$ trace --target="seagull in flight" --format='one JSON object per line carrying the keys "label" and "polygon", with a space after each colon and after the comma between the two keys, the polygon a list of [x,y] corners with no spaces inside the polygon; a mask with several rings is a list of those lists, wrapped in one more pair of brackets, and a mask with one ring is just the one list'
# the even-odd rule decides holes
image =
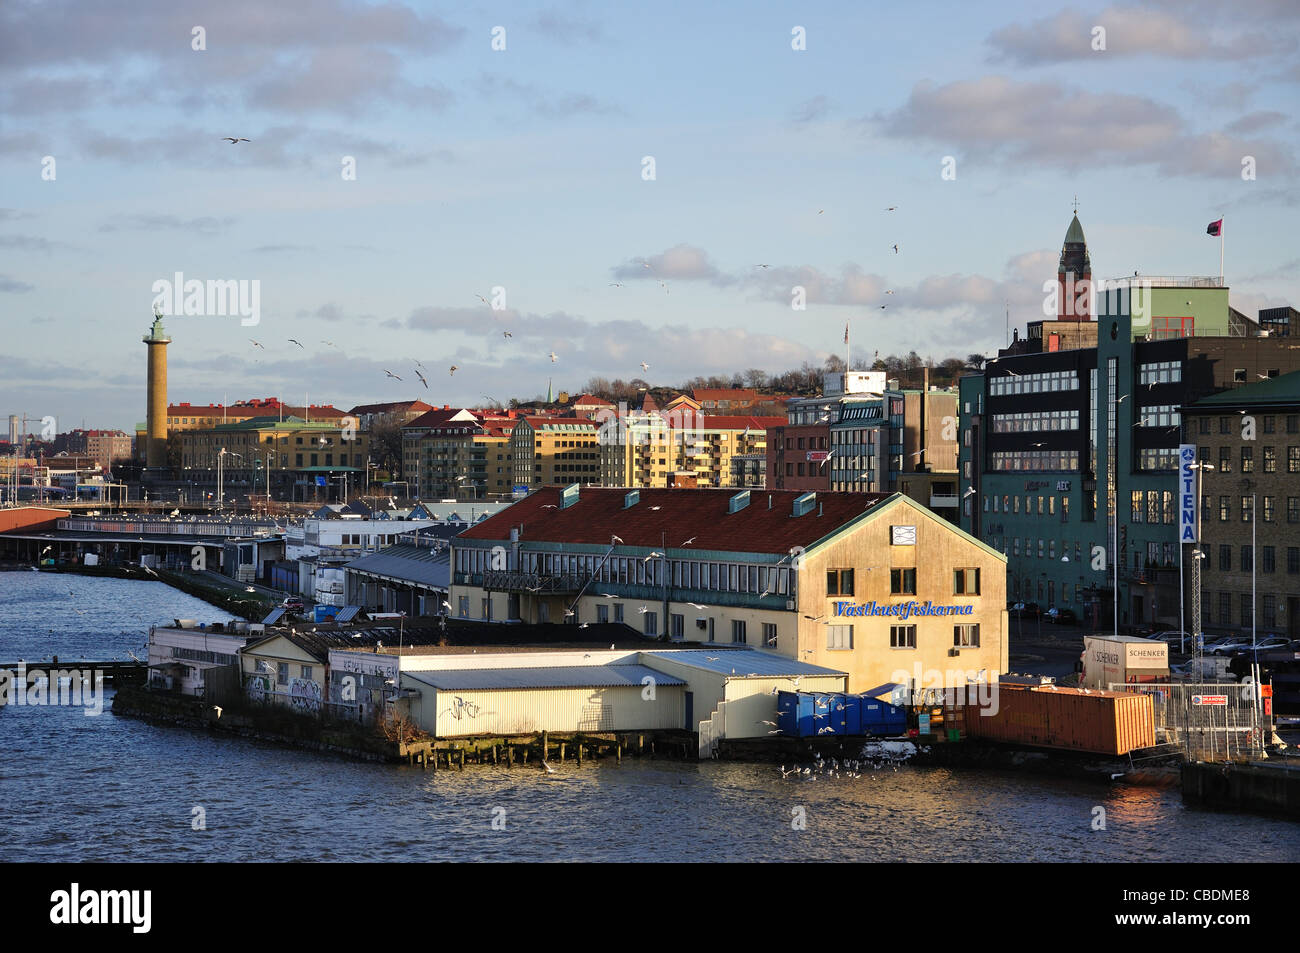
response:
{"label": "seagull in flight", "polygon": [[554,768],[547,763],[545,760],[540,763],[548,775],[553,775],[556,773]]}
{"label": "seagull in flight", "polygon": [[769,267],[769,265],[767,264],[755,264],[754,267],[764,268],[765,269]]}
{"label": "seagull in flight", "polygon": [[616,536],[611,536],[611,542],[623,543],[624,542],[622,538],[615,535]]}
{"label": "seagull in flight", "polygon": [[899,245],[896,243],[892,245],[893,251],[894,249],[895,254],[899,254]]}
{"label": "seagull in flight", "polygon": [[289,343],[293,343],[297,345],[301,348],[305,349],[303,345],[298,340],[294,339],[288,339]]}
{"label": "seagull in flight", "polygon": [[232,144],[236,144],[239,142],[248,142],[252,140],[245,138],[223,137],[223,141],[228,141]]}
{"label": "seagull in flight", "polygon": [[322,340],[321,344],[322,343],[328,346],[337,348],[337,346],[333,342]]}
{"label": "seagull in flight", "polygon": [[508,339],[513,337],[512,332],[506,329],[503,333],[503,338]]}
{"label": "seagull in flight", "polygon": [[400,376],[393,374],[390,370],[384,369],[385,374],[389,377],[401,381],[402,379]]}
{"label": "seagull in flight", "polygon": [[707,606],[699,604],[691,603],[687,603],[690,605],[700,610],[704,610],[708,608]]}
{"label": "seagull in flight", "polygon": [[898,206],[890,206],[892,207],[888,207],[884,210],[888,211],[892,211],[897,210]]}
{"label": "seagull in flight", "polygon": [[667,283],[660,278],[659,283],[664,290],[666,294],[670,293]]}
{"label": "seagull in flight", "polygon": [[690,539],[683,541],[682,546],[689,545],[693,543],[697,537],[693,535]]}
{"label": "seagull in flight", "polygon": [[648,562],[650,559],[663,556],[663,553],[657,552],[653,552],[647,556],[643,558],[643,562]]}
{"label": "seagull in flight", "polygon": [[887,290],[883,293],[887,295],[891,295],[895,294],[895,290]]}
{"label": "seagull in flight", "polygon": [[550,360],[553,364],[557,362],[557,357],[556,352],[552,351],[549,354]]}
{"label": "seagull in flight", "polygon": [[650,365],[646,362],[640,362],[640,366],[644,372],[648,371]]}
{"label": "seagull in flight", "polygon": [[720,660],[720,657],[705,657],[706,662],[707,661],[715,661]]}
{"label": "seagull in flight", "polygon": [[427,390],[428,388],[427,381],[419,370],[416,370],[415,373],[417,377]]}
{"label": "seagull in flight", "polygon": [[490,304],[486,298],[480,294],[474,295],[481,301],[485,304]]}
{"label": "seagull in flight", "polygon": [[609,287],[623,287],[623,283],[619,282],[613,282],[615,283],[610,283]]}
{"label": "seagull in flight", "polygon": [[457,365],[451,365],[449,369],[449,375],[454,377],[454,373],[459,369]]}
{"label": "seagull in flight", "polygon": [[249,339],[252,344],[257,347],[261,348],[265,351],[265,346],[253,339]]}

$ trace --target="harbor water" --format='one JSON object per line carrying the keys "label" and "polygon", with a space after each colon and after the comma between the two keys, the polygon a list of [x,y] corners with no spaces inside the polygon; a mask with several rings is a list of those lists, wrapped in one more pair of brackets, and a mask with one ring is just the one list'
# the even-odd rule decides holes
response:
{"label": "harbor water", "polygon": [[[1250,815],[1189,810],[1176,789],[1097,784],[1000,771],[903,768],[865,771],[860,778],[784,779],[774,765],[632,759],[560,766],[549,776],[537,766],[430,770],[363,763],[211,733],[161,727],[111,714],[87,717],[82,708],[9,706],[0,710],[0,861],[385,861],[389,860],[686,861],[1293,861],[1300,859],[1300,823]],[[183,617],[219,621],[223,613],[161,583],[48,573],[0,572],[0,660],[35,663],[56,654],[63,666],[80,660],[142,658],[149,625]]]}

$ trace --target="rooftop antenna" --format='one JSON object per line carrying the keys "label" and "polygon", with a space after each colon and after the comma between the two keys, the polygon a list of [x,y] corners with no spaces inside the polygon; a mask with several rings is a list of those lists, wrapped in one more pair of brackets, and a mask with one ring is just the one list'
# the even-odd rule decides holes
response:
{"label": "rooftop antenna", "polygon": [[1010,343],[1009,313],[1009,299],[1004,302],[1006,310],[1006,319],[1005,324],[1007,344],[1009,347]]}

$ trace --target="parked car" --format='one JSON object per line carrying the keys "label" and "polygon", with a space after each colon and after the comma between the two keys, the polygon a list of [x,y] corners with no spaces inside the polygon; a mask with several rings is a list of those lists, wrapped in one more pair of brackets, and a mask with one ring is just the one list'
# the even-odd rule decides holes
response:
{"label": "parked car", "polygon": [[282,608],[289,612],[300,613],[305,611],[305,605],[302,599],[294,597],[290,597],[285,599],[282,604]]}
{"label": "parked car", "polygon": [[1229,656],[1240,650],[1249,650],[1251,645],[1251,638],[1242,636],[1234,636],[1222,640],[1207,647],[1204,653],[1215,656]]}
{"label": "parked car", "polygon": [[1207,652],[1212,648],[1222,642],[1230,638],[1229,636],[1208,634],[1203,633],[1200,642],[1200,648],[1202,652]]}
{"label": "parked car", "polygon": [[1008,610],[1011,618],[1038,618],[1041,612],[1040,608],[1037,603],[1031,602],[1017,602],[1012,604]]}
{"label": "parked car", "polygon": [[[1254,645],[1254,649],[1260,652],[1269,651],[1277,651],[1287,649],[1290,644],[1290,640],[1275,636],[1258,638]],[[1251,642],[1247,639],[1245,645],[1238,649],[1232,650],[1231,654],[1249,654],[1252,650]]]}
{"label": "parked car", "polygon": [[1068,608],[1052,607],[1044,614],[1044,621],[1055,624],[1059,624],[1076,625],[1078,620],[1074,611]]}

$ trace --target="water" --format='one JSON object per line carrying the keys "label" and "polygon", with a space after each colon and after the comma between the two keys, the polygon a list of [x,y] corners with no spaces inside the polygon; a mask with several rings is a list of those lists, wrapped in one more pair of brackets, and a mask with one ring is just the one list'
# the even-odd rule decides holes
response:
{"label": "water", "polygon": [[[525,860],[692,861],[729,860],[1294,861],[1300,858],[1300,823],[1186,809],[1177,790],[1100,785],[1004,772],[905,768],[868,773],[859,779],[783,780],[774,766],[644,760],[560,765],[552,778],[536,767],[436,771],[362,763],[219,735],[160,727],[110,714],[87,718],[80,709],[8,707],[0,711],[0,831],[0,862],[37,859],[150,861]],[[180,617],[220,620],[222,613],[159,583],[35,573],[0,573],[0,658],[126,657],[127,648],[139,655],[150,623]],[[1106,811],[1106,831],[1090,829],[1098,805]],[[792,830],[794,808],[802,808],[807,829]],[[193,830],[195,808],[202,808],[206,830]]]}

